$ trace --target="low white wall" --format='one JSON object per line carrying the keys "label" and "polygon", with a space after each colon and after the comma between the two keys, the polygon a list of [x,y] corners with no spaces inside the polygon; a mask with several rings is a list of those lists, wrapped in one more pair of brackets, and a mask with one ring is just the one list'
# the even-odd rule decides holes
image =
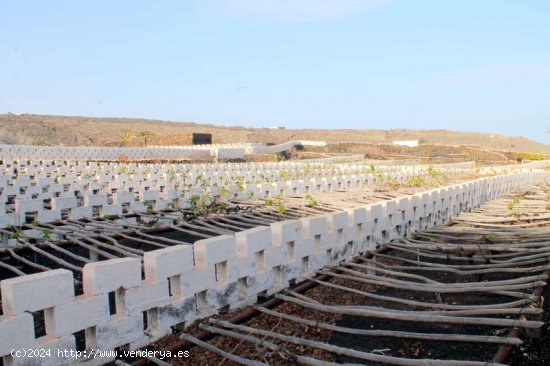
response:
{"label": "low white wall", "polygon": [[[520,187],[535,184],[549,178],[549,172],[534,172],[484,178],[385,202],[320,216],[281,222],[240,232],[233,236],[222,236],[200,241],[188,246],[181,245],[146,253],[143,260],[143,278],[141,261],[137,258],[126,258],[90,263],[84,267],[83,278],[84,295],[74,296],[72,272],[62,269],[5,280],[0,285],[4,315],[0,319],[0,354],[8,365],[27,364],[29,360],[10,357],[11,349],[39,348],[50,349],[57,355],[57,349],[75,348],[74,333],[86,329],[86,347],[107,350],[126,345],[135,350],[171,333],[171,326],[191,324],[194,320],[214,314],[223,308],[235,308],[256,302],[258,295],[274,293],[288,286],[290,281],[297,281],[321,268],[355,256],[384,242],[403,235],[409,230],[426,228],[446,221],[460,212],[474,208],[489,200]],[[35,339],[33,319],[29,312],[44,310],[47,336]],[[45,359],[32,359],[37,364],[59,365],[75,361],[53,357]],[[117,313],[109,316],[108,295],[115,291],[117,299]],[[94,359],[92,363],[105,363],[111,359]],[[147,314],[148,327],[144,330],[144,313]]]}
{"label": "low white wall", "polygon": [[[227,189],[229,197],[243,200],[273,197],[281,195],[309,194],[378,184],[381,179],[403,182],[414,176],[429,176],[426,166],[377,165],[376,175],[367,164],[329,164],[312,161],[307,162],[216,164],[161,164],[73,162],[31,161],[4,161],[0,166],[3,174],[0,178],[0,228],[23,225],[27,217],[45,223],[68,219],[76,219],[120,215],[124,213],[146,212],[149,203],[155,211],[165,210],[171,206],[187,207],[189,197],[200,192],[200,184],[204,183],[208,194],[214,197],[222,187]],[[458,163],[439,166],[440,171],[448,175],[459,174],[471,170],[471,163]]]}
{"label": "low white wall", "polygon": [[69,147],[47,146],[17,145],[0,145],[0,159],[31,159],[36,160],[47,159],[115,161],[122,156],[129,160],[147,160],[152,159],[172,160],[185,159],[208,160],[213,157],[221,159],[242,159],[246,153],[263,153],[280,152],[298,145],[326,146],[326,141],[290,141],[283,144],[266,147],[260,144],[245,143],[241,144],[228,144],[181,146],[127,147]]}

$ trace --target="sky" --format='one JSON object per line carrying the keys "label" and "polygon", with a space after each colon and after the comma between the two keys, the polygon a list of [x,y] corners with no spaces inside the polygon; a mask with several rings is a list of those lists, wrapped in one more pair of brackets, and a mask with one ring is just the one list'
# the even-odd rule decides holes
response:
{"label": "sky", "polygon": [[131,117],[257,127],[284,126],[288,128],[435,129],[439,128],[525,136],[540,142],[550,143],[550,65],[550,1],[544,0],[432,0],[176,0],[172,1],[110,0],[0,0],[0,112],[117,117]]}

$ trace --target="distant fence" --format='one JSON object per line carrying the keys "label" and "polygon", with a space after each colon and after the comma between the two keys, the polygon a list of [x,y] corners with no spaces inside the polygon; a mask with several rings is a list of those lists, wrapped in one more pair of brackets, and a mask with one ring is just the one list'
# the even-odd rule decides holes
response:
{"label": "distant fence", "polygon": [[201,160],[208,160],[212,158],[225,159],[243,159],[245,154],[256,153],[270,153],[283,151],[298,145],[324,146],[327,142],[321,141],[292,141],[282,144],[268,147],[260,144],[223,144],[211,145],[177,146],[127,147],[69,147],[47,146],[17,145],[0,145],[0,159],[25,159],[40,160],[47,159],[115,161],[120,158],[131,160],[178,160],[182,159]]}

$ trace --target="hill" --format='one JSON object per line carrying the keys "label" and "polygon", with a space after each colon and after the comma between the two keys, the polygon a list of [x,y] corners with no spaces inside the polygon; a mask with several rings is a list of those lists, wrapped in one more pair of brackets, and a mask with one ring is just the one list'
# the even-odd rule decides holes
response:
{"label": "hill", "polygon": [[[255,142],[268,143],[280,143],[292,140],[323,140],[333,143],[349,142],[366,143],[390,143],[396,140],[419,140],[426,144],[479,146],[486,149],[506,151],[550,152],[550,145],[542,144],[520,136],[512,137],[474,132],[460,132],[444,130],[407,130],[403,129],[385,130],[363,129],[359,130],[343,129],[324,130],[320,129],[278,129],[218,126],[209,124],[199,124],[191,122],[176,122],[142,119],[79,117],[68,116],[0,114],[0,144],[39,144],[77,146],[84,145],[109,146],[122,143],[121,136],[129,132],[135,135],[145,131],[150,131],[157,135],[154,139],[156,144],[162,144],[164,139],[167,144],[174,144],[174,135],[192,132],[212,133],[214,143]],[[131,139],[127,144],[138,146],[145,144],[145,137]]]}

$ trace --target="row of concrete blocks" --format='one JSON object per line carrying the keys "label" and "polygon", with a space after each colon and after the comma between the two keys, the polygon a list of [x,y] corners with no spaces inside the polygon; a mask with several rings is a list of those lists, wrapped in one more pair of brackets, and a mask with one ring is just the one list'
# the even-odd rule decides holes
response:
{"label": "row of concrete blocks", "polygon": [[[55,182],[60,184],[81,183],[91,180],[100,184],[129,180],[140,181],[157,181],[161,184],[174,177],[191,181],[197,178],[215,183],[222,179],[231,179],[239,176],[246,182],[254,182],[258,180],[271,181],[280,179],[280,172],[285,171],[286,176],[297,176],[302,179],[321,177],[329,175],[343,175],[371,173],[370,167],[364,165],[360,166],[340,164],[327,169],[319,166],[310,166],[306,169],[303,165],[274,166],[268,165],[256,167],[242,166],[237,168],[233,166],[225,167],[224,164],[220,164],[224,169],[209,167],[176,167],[166,164],[139,165],[135,164],[116,164],[110,163],[106,165],[84,166],[41,167],[27,171],[18,171],[17,175],[6,172],[0,177],[0,186],[14,190],[24,186],[51,184]],[[425,172],[426,169],[407,166],[402,167],[388,166],[379,166],[376,172],[383,174],[405,172],[403,173]],[[446,172],[463,171],[453,166],[441,168]]]}
{"label": "row of concrete blocks", "polygon": [[[135,170],[132,180],[156,181],[160,184],[164,183],[175,170],[170,171],[172,164],[117,164],[109,163],[104,165],[95,165],[80,167],[76,170],[74,166],[68,167],[51,167],[47,169],[41,168],[40,172],[13,175],[7,174],[0,177],[0,184],[3,189],[11,190],[10,194],[23,186],[35,186],[35,191],[45,184],[51,184],[56,181],[60,184],[82,183],[84,176],[90,176],[85,180],[91,180],[97,184],[110,183],[128,180],[127,176],[121,175],[117,167]],[[187,167],[184,171],[178,170],[178,177],[183,179],[183,174],[188,181],[199,177],[203,180],[211,181],[215,183],[221,178],[233,178],[237,176],[243,177],[245,181],[255,181],[260,178],[270,180],[280,180],[279,172],[284,168],[287,174],[299,174],[312,178],[336,175],[371,173],[370,169],[363,165],[336,165],[336,169],[310,168],[305,174],[303,165],[292,164],[287,166],[278,164],[274,166],[269,164],[255,167],[245,165],[237,167],[229,164],[220,164],[209,166],[195,166]],[[426,172],[426,168],[406,166],[378,166],[376,172],[381,174],[396,173],[417,173]],[[452,164],[440,166],[445,173],[458,173],[470,168],[459,168]],[[154,167],[152,173],[150,166]]]}
{"label": "row of concrete blocks", "polygon": [[[280,172],[285,170],[285,175],[298,177],[302,179],[321,177],[329,175],[363,174],[371,173],[371,169],[365,166],[351,168],[350,166],[342,164],[335,166],[331,169],[316,167],[306,169],[302,166],[291,165],[285,168],[280,166],[247,167],[224,169],[185,168],[179,167],[175,168],[165,165],[137,166],[118,164],[109,164],[95,167],[85,166],[70,166],[29,169],[24,171],[18,171],[17,175],[6,172],[0,177],[0,186],[13,186],[13,190],[24,185],[29,186],[33,184],[41,185],[56,182],[62,184],[92,180],[99,183],[128,180],[138,181],[142,180],[149,181],[165,181],[174,177],[183,178],[190,182],[199,177],[204,180],[217,182],[221,179],[231,179],[239,176],[246,182],[254,182],[260,179],[264,181],[280,180]],[[425,172],[425,169],[414,169],[410,167],[380,166],[377,171],[382,174],[405,172]],[[443,168],[444,171],[461,171],[453,167],[451,168]]]}
{"label": "row of concrete blocks", "polygon": [[[48,168],[52,169],[74,167],[78,169],[116,166],[125,166],[131,168],[137,168],[142,167],[146,168],[157,167],[179,168],[184,167],[189,171],[206,171],[260,169],[264,169],[267,167],[278,169],[283,168],[301,168],[305,164],[309,164],[313,166],[328,166],[324,163],[329,163],[341,161],[353,160],[357,155],[352,156],[341,156],[329,158],[310,159],[286,161],[274,162],[252,162],[240,163],[236,162],[214,163],[152,163],[138,162],[122,163],[113,161],[101,162],[90,160],[73,160],[68,158],[62,159],[19,159],[11,157],[0,160],[0,168],[4,169],[17,167],[26,169],[35,168],[39,169]],[[366,164],[368,165],[373,164],[381,166],[406,165],[416,163],[413,161],[379,161],[374,160],[370,161],[363,161],[352,166],[358,167]],[[456,166],[457,163],[440,165],[443,166]]]}
{"label": "row of concrete blocks", "polygon": [[[177,146],[163,147],[125,148],[89,147],[60,147],[17,145],[0,145],[0,158],[11,158],[15,156],[28,159],[65,159],[69,157],[73,159],[110,160],[115,160],[122,155],[130,159],[173,158],[177,159],[186,158],[191,158],[204,153],[206,157],[210,156],[214,153],[220,158],[242,158],[245,153],[263,152],[265,148],[261,145],[257,144],[223,144],[218,145]],[[305,145],[324,146],[323,142],[309,141],[292,141],[284,144],[269,147],[269,151],[279,152],[300,144]]]}
{"label": "row of concrete blocks", "polygon": [[[151,170],[159,172],[169,170],[184,168],[186,172],[195,172],[199,174],[208,174],[214,172],[235,172],[242,174],[252,170],[259,173],[271,170],[277,171],[284,169],[290,172],[303,170],[307,164],[309,169],[314,168],[326,168],[337,169],[344,172],[353,170],[370,169],[371,164],[378,169],[396,170],[401,169],[426,169],[428,165],[420,165],[405,161],[366,161],[362,163],[330,165],[323,163],[329,160],[342,159],[339,157],[335,158],[315,159],[321,162],[312,162],[312,160],[290,161],[285,162],[239,163],[184,164],[162,163],[130,163],[85,161],[79,160],[74,161],[70,160],[46,160],[1,160],[0,165],[0,170],[10,172],[10,168],[15,168],[26,171],[30,174],[57,173],[74,172],[78,173],[91,171],[98,174],[102,171],[123,167],[138,171]],[[434,168],[441,169],[460,168],[465,169],[475,167],[471,161],[470,162],[456,163],[429,165]]]}
{"label": "row of concrete blocks", "polygon": [[[35,194],[39,197],[35,199],[27,199],[16,194],[15,205],[15,212],[6,213],[5,206],[10,192],[17,193],[15,187],[6,187],[4,196],[0,195],[0,228],[25,223],[26,217],[33,214],[33,220],[46,223],[61,220],[64,213],[71,219],[77,220],[82,218],[101,217],[105,215],[116,216],[125,213],[145,212],[149,208],[158,211],[165,210],[176,204],[181,208],[188,207],[190,197],[201,192],[199,188],[192,189],[182,197],[181,190],[177,190],[167,186],[162,192],[158,189],[146,189],[137,185],[133,187],[135,192],[129,192],[126,186],[123,191],[115,193],[94,194],[95,190],[108,192],[115,188],[120,188],[116,185],[107,185],[95,184],[89,187],[87,191],[80,185],[72,184],[67,191],[64,183],[61,182],[44,193],[39,185],[28,187],[25,193],[27,197]],[[276,197],[280,195],[301,195],[374,185],[377,181],[377,177],[371,174],[358,175],[285,181],[259,184],[246,184],[242,188],[235,184],[226,187],[230,195],[238,199],[244,200]],[[387,175],[400,182],[419,174],[409,173],[391,173]],[[75,190],[79,190],[84,199],[81,206],[75,196]],[[208,190],[212,197],[218,194],[218,187],[210,187]],[[44,199],[50,199],[50,209],[44,208]],[[135,198],[139,193],[139,201]]]}
{"label": "row of concrete blocks", "polygon": [[[29,360],[10,356],[10,350],[32,348],[50,349],[57,355],[57,349],[75,349],[75,333],[85,331],[86,347],[110,350],[119,347],[140,348],[178,328],[187,326],[197,319],[225,310],[254,303],[258,296],[266,296],[281,290],[291,283],[312,275],[318,270],[372,249],[382,242],[402,236],[409,230],[426,228],[445,221],[462,210],[468,210],[511,190],[547,179],[550,174],[538,172],[486,178],[386,202],[315,217],[281,222],[240,232],[233,236],[221,236],[196,242],[193,246],[176,246],[146,253],[143,259],[143,270],[140,259],[125,258],[87,264],[83,271],[83,295],[75,297],[72,273],[62,269],[5,280],[0,283],[4,315],[0,319],[0,353],[7,365],[28,364]],[[43,312],[46,336],[36,338],[32,313]],[[73,358],[52,357],[33,360],[45,365],[61,365],[75,362]],[[114,294],[116,313],[110,314],[109,294]],[[96,359],[84,361],[91,364],[105,363],[111,359]]]}
{"label": "row of concrete blocks", "polygon": [[[89,189],[119,188],[123,186],[131,186],[135,189],[149,187],[153,185],[162,186],[193,182],[197,180],[215,185],[229,181],[238,177],[243,183],[267,183],[281,181],[281,167],[266,167],[261,168],[224,171],[210,169],[178,170],[167,170],[164,165],[153,165],[155,169],[144,166],[134,167],[130,169],[122,164],[117,170],[117,165],[110,164],[106,166],[82,167],[78,170],[73,167],[53,168],[43,169],[39,172],[18,172],[17,175],[6,173],[0,177],[0,197],[15,195],[21,197],[44,193],[45,189],[57,185],[59,193],[77,189],[81,190],[82,186],[89,185]],[[285,177],[299,177],[299,179],[313,179],[341,175],[372,174],[371,170],[365,166],[351,168],[347,165],[339,164],[336,169],[310,168],[291,166],[285,172]],[[384,176],[391,175],[395,178],[402,174],[406,176],[415,175],[426,175],[427,169],[407,167],[388,167],[382,166],[375,172]],[[440,170],[448,175],[462,173],[471,169],[451,167],[445,167]],[[120,168],[126,169],[121,174]]]}
{"label": "row of concrete blocks", "polygon": [[[184,179],[180,176],[173,179],[165,175],[153,175],[149,174],[130,178],[111,173],[107,174],[95,175],[88,181],[84,181],[81,177],[67,176],[56,180],[52,178],[44,178],[32,179],[28,177],[20,177],[8,183],[6,180],[0,180],[0,201],[5,202],[9,196],[14,196],[19,199],[30,199],[34,196],[39,199],[74,196],[74,191],[106,191],[110,192],[114,189],[118,190],[122,189],[127,190],[131,189],[135,192],[145,191],[162,187],[172,189],[176,184],[196,185],[198,175],[190,174]],[[260,176],[249,174],[241,181],[254,190],[257,184],[263,184],[267,187],[271,184],[285,185],[290,184],[294,187],[304,185],[310,188],[311,192],[320,191],[314,187],[324,185],[339,184],[346,180],[367,182],[369,180],[377,180],[378,176],[369,172],[361,174],[348,174],[334,175],[329,172],[318,171],[301,179],[285,180],[277,174],[270,172]],[[389,178],[401,182],[413,176],[421,176],[425,177],[429,174],[425,171],[414,171],[404,170],[402,171],[384,173],[381,178]],[[233,175],[227,177],[212,175],[201,177],[201,183],[205,182],[211,186],[220,186],[232,181]],[[468,172],[470,170],[456,169],[443,170],[447,175],[451,175]],[[231,192],[232,186],[227,187]]]}

